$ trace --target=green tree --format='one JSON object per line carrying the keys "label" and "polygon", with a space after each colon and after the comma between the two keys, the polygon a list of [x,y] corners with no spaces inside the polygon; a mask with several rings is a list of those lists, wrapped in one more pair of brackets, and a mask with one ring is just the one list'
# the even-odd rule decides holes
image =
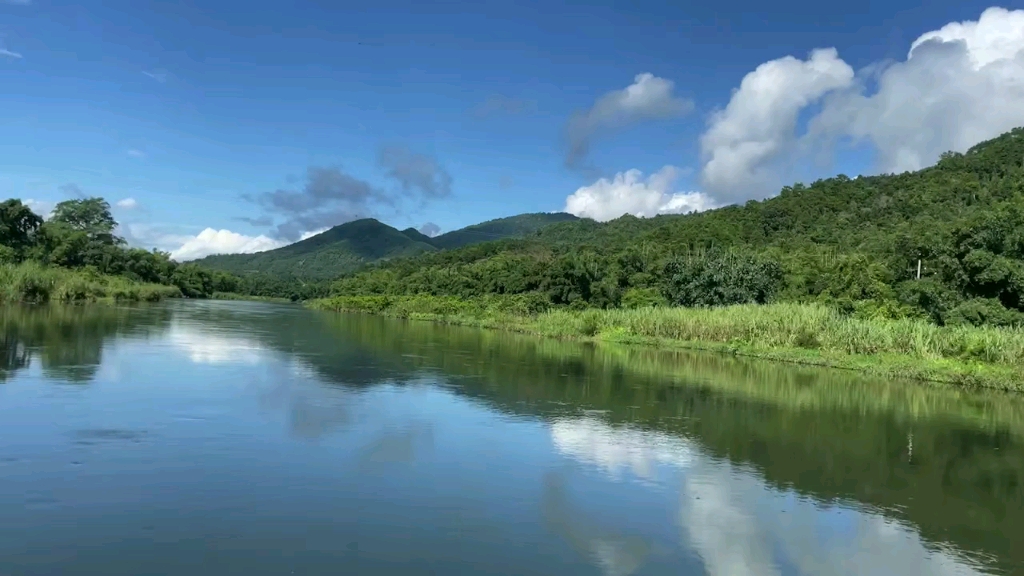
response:
{"label": "green tree", "polygon": [[5,259],[12,260],[20,260],[35,241],[36,235],[44,220],[18,199],[8,199],[0,204],[0,245],[10,249]]}
{"label": "green tree", "polygon": [[71,230],[85,233],[90,242],[96,242],[107,244],[121,245],[125,243],[123,239],[112,234],[118,225],[111,212],[109,203],[101,197],[69,200],[58,203],[50,220],[52,223],[65,225]]}

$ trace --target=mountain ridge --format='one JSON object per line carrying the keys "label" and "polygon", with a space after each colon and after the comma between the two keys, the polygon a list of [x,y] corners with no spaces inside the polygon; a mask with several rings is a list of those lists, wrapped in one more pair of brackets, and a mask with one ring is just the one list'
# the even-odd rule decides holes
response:
{"label": "mountain ridge", "polygon": [[275,249],[249,254],[224,254],[212,255],[193,261],[196,265],[241,275],[258,274],[314,280],[332,279],[368,263],[412,256],[424,253],[458,248],[477,243],[506,238],[527,236],[549,225],[578,219],[570,214],[556,212],[552,213],[529,213],[490,220],[431,237],[411,228],[399,230],[374,218],[364,218],[340,224],[309,238]]}

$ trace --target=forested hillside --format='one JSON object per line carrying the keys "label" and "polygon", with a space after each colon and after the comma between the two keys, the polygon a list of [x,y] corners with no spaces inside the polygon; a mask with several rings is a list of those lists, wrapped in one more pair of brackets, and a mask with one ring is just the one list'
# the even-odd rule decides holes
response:
{"label": "forested hillside", "polygon": [[527,214],[493,220],[431,238],[411,228],[401,231],[373,219],[362,219],[339,225],[309,238],[278,249],[251,254],[214,255],[195,262],[201,266],[242,275],[258,274],[269,277],[299,281],[312,281],[332,279],[372,262],[409,256],[504,238],[525,236],[536,232],[551,224],[575,219],[573,215],[556,213],[552,214]]}
{"label": "forested hillside", "polygon": [[544,228],[528,238],[498,241],[382,262],[338,280],[332,289],[337,295],[416,294],[471,296],[528,293],[548,304],[576,307],[631,307],[662,304],[697,306],[776,301],[821,301],[866,317],[925,317],[937,323],[1020,324],[1024,310],[1024,129],[1018,129],[973,147],[966,154],[946,153],[935,166],[913,173],[852,178],[843,176],[787,187],[776,197],[697,214],[643,219],[627,216],[602,224],[587,220],[563,222]]}

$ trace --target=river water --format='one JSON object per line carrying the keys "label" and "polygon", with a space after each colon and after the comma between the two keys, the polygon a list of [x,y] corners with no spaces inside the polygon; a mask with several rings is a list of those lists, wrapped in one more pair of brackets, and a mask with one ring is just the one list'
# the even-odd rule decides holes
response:
{"label": "river water", "polygon": [[1024,574],[1024,398],[869,380],[854,374],[702,354],[567,343],[500,333],[373,317],[312,312],[293,305],[183,301],[144,307],[2,308],[0,317],[0,575],[312,575],[365,574],[798,575]]}

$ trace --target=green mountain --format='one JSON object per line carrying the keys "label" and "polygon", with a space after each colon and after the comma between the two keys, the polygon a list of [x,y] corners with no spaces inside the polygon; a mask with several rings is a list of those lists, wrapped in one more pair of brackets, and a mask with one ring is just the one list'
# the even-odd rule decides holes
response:
{"label": "green mountain", "polygon": [[333,290],[340,294],[430,294],[469,297],[491,294],[533,294],[557,305],[609,307],[665,303],[692,306],[771,301],[825,301],[862,316],[927,317],[939,323],[1024,324],[1024,127],[973,147],[965,153],[945,153],[934,166],[914,172],[852,178],[842,175],[812,183],[787,186],[774,198],[688,215],[667,215],[644,219],[627,216],[605,223],[577,219],[548,226],[526,238],[504,240],[384,262],[337,281]]}
{"label": "green mountain", "polygon": [[474,244],[506,238],[526,237],[552,224],[563,222],[578,221],[577,217],[567,213],[532,213],[491,220],[440,235],[431,239],[431,245],[441,249],[454,249]]}
{"label": "green mountain", "polygon": [[547,214],[528,214],[493,220],[431,238],[412,228],[400,231],[374,219],[361,219],[336,226],[322,233],[278,249],[251,254],[214,255],[195,261],[200,266],[241,275],[258,274],[280,277],[293,277],[311,280],[331,279],[354,270],[367,263],[404,257],[504,238],[525,236],[537,232],[547,225],[576,219],[573,215],[561,213]]}

